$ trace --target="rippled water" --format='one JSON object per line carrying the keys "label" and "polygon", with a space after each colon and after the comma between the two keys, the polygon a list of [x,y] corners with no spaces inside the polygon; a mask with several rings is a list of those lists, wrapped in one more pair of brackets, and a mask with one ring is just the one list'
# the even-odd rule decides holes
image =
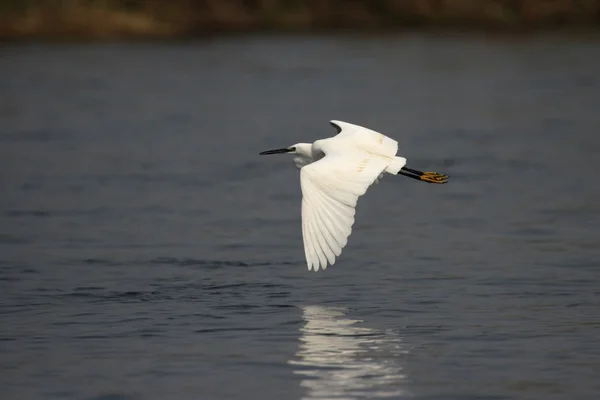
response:
{"label": "rippled water", "polygon": [[[600,40],[596,37],[469,38],[410,35],[397,37],[259,37],[174,44],[23,45],[2,47],[0,58],[0,392],[2,399],[376,399],[596,399],[600,397],[600,134]],[[302,247],[298,172],[286,156],[258,157],[259,151],[335,134],[328,120],[340,119],[374,128],[397,139],[410,168],[448,173],[452,178],[447,186],[429,185],[401,177],[387,177],[360,199],[354,232],[339,262],[324,272],[307,272]]]}

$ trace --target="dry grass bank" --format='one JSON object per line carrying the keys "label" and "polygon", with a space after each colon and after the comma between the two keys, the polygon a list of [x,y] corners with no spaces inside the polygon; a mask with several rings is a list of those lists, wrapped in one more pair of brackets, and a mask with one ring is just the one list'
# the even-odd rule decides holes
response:
{"label": "dry grass bank", "polygon": [[557,28],[600,27],[600,0],[170,0],[0,0],[0,38],[9,39],[29,38],[44,39],[112,39],[143,38],[179,38],[219,32],[248,32],[264,30],[291,31],[326,30],[333,29],[380,30],[426,27],[454,27],[472,29],[497,29],[516,30],[542,28]]}

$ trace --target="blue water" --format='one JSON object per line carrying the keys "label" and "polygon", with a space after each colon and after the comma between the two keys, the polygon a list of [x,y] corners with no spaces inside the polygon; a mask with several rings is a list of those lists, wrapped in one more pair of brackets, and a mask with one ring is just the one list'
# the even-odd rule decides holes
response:
{"label": "blue water", "polygon": [[[0,52],[0,397],[4,400],[53,399],[127,400],[148,399],[591,399],[600,398],[600,100],[600,38],[544,35],[526,38],[476,38],[412,34],[380,37],[263,37],[218,39],[175,44],[5,45]],[[259,157],[258,152],[333,135],[332,118],[368,126],[397,139],[410,168],[449,173],[448,185],[430,185],[402,177],[387,177],[359,200],[355,229],[339,261],[324,272],[308,272],[302,247],[299,176],[288,156]]]}

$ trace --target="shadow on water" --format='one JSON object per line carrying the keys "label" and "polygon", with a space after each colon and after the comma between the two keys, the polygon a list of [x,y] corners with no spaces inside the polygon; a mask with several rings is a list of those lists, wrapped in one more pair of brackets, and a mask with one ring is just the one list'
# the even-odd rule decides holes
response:
{"label": "shadow on water", "polygon": [[294,373],[302,377],[301,385],[306,391],[304,399],[355,398],[396,398],[406,396],[406,377],[402,363],[402,358],[407,352],[402,344],[401,338],[394,331],[386,331],[360,326],[362,321],[346,318],[345,308],[319,306],[311,305],[302,307],[302,315],[305,323],[300,329],[300,346],[294,358],[288,362],[296,367]]}

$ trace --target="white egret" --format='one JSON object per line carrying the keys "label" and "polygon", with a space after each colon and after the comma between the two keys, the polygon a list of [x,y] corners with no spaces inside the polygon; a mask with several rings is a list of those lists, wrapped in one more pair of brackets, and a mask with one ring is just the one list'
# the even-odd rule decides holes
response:
{"label": "white egret", "polygon": [[298,143],[286,148],[264,151],[259,155],[282,154],[286,153],[294,156],[293,160],[300,173],[300,179],[302,194],[302,206],[301,211],[304,248],[308,269],[316,271],[327,268],[328,264],[333,265],[346,245],[355,220],[355,208],[359,197],[364,194],[371,185],[378,182],[385,174],[402,175],[425,182],[443,184],[447,182],[449,176],[433,172],[423,172],[406,168],[406,158],[397,156],[398,142],[380,133],[364,127],[333,119],[330,124],[337,129],[338,134],[334,137],[318,140],[313,143]]}

